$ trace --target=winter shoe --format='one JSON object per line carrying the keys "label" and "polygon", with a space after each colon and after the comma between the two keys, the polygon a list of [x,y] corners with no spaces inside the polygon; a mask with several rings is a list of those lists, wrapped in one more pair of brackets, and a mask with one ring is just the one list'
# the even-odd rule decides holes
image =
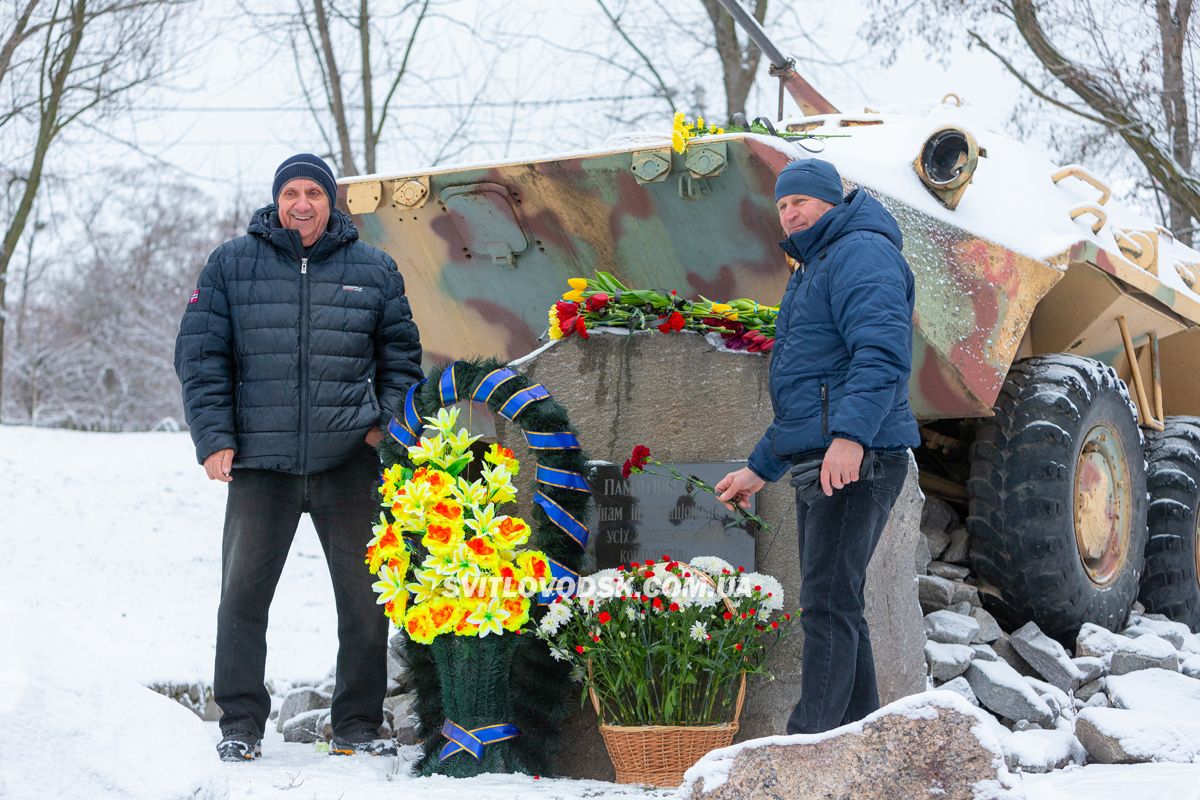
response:
{"label": "winter shoe", "polygon": [[396,756],[398,751],[394,740],[376,738],[376,731],[365,731],[361,736],[345,737],[334,736],[330,743],[329,755],[352,755],[358,753],[375,756]]}
{"label": "winter shoe", "polygon": [[261,756],[261,738],[247,732],[238,730],[232,730],[225,733],[216,748],[221,760],[228,762],[236,762],[249,761]]}

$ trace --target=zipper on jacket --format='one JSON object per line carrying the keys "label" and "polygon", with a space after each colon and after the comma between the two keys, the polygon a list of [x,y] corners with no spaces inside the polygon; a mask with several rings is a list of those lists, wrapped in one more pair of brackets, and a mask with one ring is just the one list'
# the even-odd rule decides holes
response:
{"label": "zipper on jacket", "polygon": [[307,374],[308,354],[308,337],[309,305],[307,276],[308,258],[303,256],[300,261],[300,362],[299,366],[300,376],[300,421],[301,429],[299,458],[301,473],[307,475],[308,415],[308,378]]}
{"label": "zipper on jacket", "polygon": [[822,436],[829,436],[828,423],[828,414],[829,410],[828,393],[828,385],[822,382],[820,389],[822,405],[821,422]]}

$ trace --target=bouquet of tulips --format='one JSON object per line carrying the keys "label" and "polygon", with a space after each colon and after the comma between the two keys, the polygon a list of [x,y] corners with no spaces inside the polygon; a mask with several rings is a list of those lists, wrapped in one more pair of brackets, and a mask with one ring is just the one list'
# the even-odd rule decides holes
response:
{"label": "bouquet of tulips", "polygon": [[548,335],[554,340],[575,334],[588,339],[588,329],[600,326],[625,328],[630,331],[657,329],[665,334],[688,330],[703,333],[714,332],[720,334],[727,349],[768,352],[773,348],[778,308],[742,298],[721,304],[703,297],[693,300],[679,298],[677,293],[643,289],[630,289],[608,272],[596,271],[594,279],[572,278],[568,281],[570,288],[550,309]]}
{"label": "bouquet of tulips", "polygon": [[606,570],[580,580],[578,595],[556,599],[540,622],[536,633],[550,644],[554,658],[572,663],[585,688],[597,693],[603,724],[626,726],[660,725],[699,726],[730,722],[743,674],[762,674],[769,649],[777,643],[795,617],[783,611],[784,597],[780,582],[768,575],[743,570],[715,557],[699,557],[686,564],[664,555],[660,562],[648,561]]}

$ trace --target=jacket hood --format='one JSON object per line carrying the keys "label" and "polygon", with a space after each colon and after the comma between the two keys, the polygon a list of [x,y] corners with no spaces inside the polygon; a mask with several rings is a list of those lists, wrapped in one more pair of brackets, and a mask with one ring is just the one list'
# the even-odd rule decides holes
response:
{"label": "jacket hood", "polygon": [[854,232],[873,232],[886,237],[899,251],[903,244],[901,231],[893,216],[876,199],[860,189],[854,189],[843,202],[826,213],[811,228],[791,234],[779,245],[790,255],[806,265],[823,250],[838,239]]}
{"label": "jacket hood", "polygon": [[[247,227],[247,234],[268,239],[274,246],[290,254],[298,256],[304,251],[299,236],[295,231],[283,228],[280,221],[276,204],[270,204],[259,209],[253,213]],[[324,236],[315,243],[309,255],[318,256],[358,239],[358,232],[350,217],[336,207],[331,209],[330,216]]]}

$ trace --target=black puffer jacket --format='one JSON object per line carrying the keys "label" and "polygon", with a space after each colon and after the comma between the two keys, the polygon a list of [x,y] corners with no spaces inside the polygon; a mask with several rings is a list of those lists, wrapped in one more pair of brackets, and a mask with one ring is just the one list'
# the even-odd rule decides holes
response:
{"label": "black puffer jacket", "polygon": [[274,204],[254,212],[246,235],[223,244],[211,254],[183,316],[175,352],[175,368],[182,385],[185,411],[199,461],[223,448],[235,449],[234,466],[309,475],[337,466],[357,451],[370,427],[383,426],[402,405],[407,387],[422,377],[419,337],[395,262],[381,250],[362,243],[350,218],[334,208],[324,236],[305,253],[297,232],[282,228]]}

